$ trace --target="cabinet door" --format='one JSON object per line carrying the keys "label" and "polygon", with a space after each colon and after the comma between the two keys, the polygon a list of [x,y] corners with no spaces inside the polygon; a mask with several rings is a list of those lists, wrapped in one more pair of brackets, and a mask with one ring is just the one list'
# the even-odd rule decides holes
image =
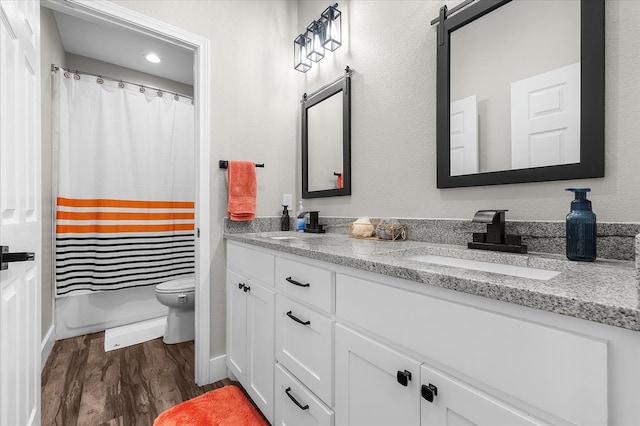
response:
{"label": "cabinet door", "polygon": [[[336,401],[335,406],[336,426],[377,426],[401,425],[406,426],[418,426],[420,421],[420,363],[394,350],[340,325],[335,326],[335,391]],[[406,376],[406,383],[400,383]]]}
{"label": "cabinet door", "polygon": [[[510,406],[470,386],[423,364],[421,371],[421,381],[423,387],[435,386],[436,388],[420,390],[424,393],[421,404],[421,426],[494,426],[498,425],[519,426],[548,425],[548,424]],[[431,403],[425,397],[433,399]]]}
{"label": "cabinet door", "polygon": [[274,349],[274,334],[275,292],[248,280],[247,303],[247,359],[248,363],[247,370],[247,380],[244,385],[252,400],[267,418],[269,422],[273,422],[274,364],[275,360]]}
{"label": "cabinet door", "polygon": [[247,296],[243,289],[247,282],[245,278],[227,269],[227,366],[241,383],[246,383],[246,370],[247,364],[246,360],[247,350]]}

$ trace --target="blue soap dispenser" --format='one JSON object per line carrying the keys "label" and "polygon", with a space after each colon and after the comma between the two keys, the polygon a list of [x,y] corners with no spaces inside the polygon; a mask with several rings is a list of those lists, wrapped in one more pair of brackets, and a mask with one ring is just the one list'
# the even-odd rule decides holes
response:
{"label": "blue soap dispenser", "polygon": [[592,210],[591,201],[586,198],[586,193],[591,191],[590,188],[566,188],[567,191],[575,192],[575,198],[571,203],[571,211],[566,217],[566,255],[568,259],[576,261],[586,261],[590,262],[596,260],[597,242],[596,236],[597,232],[596,216]]}

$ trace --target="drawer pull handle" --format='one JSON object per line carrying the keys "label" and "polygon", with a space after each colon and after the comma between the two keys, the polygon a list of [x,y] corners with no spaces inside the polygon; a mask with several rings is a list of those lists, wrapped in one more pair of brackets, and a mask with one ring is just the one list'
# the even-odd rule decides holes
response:
{"label": "drawer pull handle", "polygon": [[433,402],[434,398],[437,394],[437,387],[429,382],[429,385],[422,385],[421,390],[421,396],[429,402]]}
{"label": "drawer pull handle", "polygon": [[292,279],[292,277],[286,277],[285,280],[297,286],[304,287],[310,287],[310,284],[308,283],[301,283],[297,281]]}
{"label": "drawer pull handle", "polygon": [[411,381],[412,376],[411,372],[410,372],[406,370],[402,371],[397,371],[397,382],[404,386],[408,386],[408,382]]}
{"label": "drawer pull handle", "polygon": [[307,410],[309,409],[309,405],[307,404],[303,406],[302,404],[301,404],[292,396],[290,387],[288,387],[285,391],[285,392],[290,399],[302,410]]}
{"label": "drawer pull handle", "polygon": [[288,311],[286,314],[287,316],[298,323],[303,325],[308,326],[311,324],[310,321],[303,321],[292,314],[292,311]]}
{"label": "drawer pull handle", "polygon": [[238,289],[242,290],[245,286],[243,283],[238,283]]}

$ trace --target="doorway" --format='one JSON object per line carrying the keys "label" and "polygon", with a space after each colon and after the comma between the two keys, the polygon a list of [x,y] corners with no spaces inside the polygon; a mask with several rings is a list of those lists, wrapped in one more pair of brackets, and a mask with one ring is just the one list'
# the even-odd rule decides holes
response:
{"label": "doorway", "polygon": [[[204,38],[164,24],[115,4],[70,0],[63,2],[48,0],[41,3],[43,6],[72,17],[104,26],[110,26],[121,31],[130,31],[152,39],[188,50],[193,54],[193,74],[195,157],[196,183],[195,224],[196,228],[195,257],[196,294],[195,313],[196,334],[195,345],[195,382],[201,386],[210,382],[209,355],[210,326],[208,321],[210,300],[209,280],[210,236],[210,215],[209,184],[210,166],[209,137],[209,59],[209,41]],[[50,64],[43,64],[47,69]]]}

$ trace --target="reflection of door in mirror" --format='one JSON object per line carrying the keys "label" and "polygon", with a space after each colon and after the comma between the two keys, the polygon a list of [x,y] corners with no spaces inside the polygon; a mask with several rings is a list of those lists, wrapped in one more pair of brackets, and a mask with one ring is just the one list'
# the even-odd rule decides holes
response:
{"label": "reflection of door in mirror", "polygon": [[342,92],[339,92],[307,109],[308,121],[308,191],[318,191],[338,188],[338,176],[343,173],[343,113]]}
{"label": "reflection of door in mirror", "polygon": [[[512,135],[516,129],[520,132],[521,121],[512,123],[512,84],[562,68],[580,62],[580,2],[573,0],[558,0],[551,3],[527,0],[514,0],[450,33],[450,99],[456,101],[476,94],[478,112],[479,172],[499,171],[550,164],[549,157],[523,166],[521,161],[512,165]],[[525,133],[525,143],[515,143],[519,148],[543,140],[546,144],[559,142],[560,136],[576,138],[574,145],[579,146],[580,140],[579,128],[574,133],[563,133],[561,127],[567,123],[554,124],[551,120],[546,120],[544,131],[548,137],[542,137],[534,132]],[[580,85],[578,80],[576,90],[571,90],[571,105],[577,105],[577,126],[579,126]],[[527,102],[521,113],[531,118],[531,102]],[[537,96],[537,102],[553,102],[552,96]],[[570,161],[560,160],[551,164],[564,164],[574,162],[573,157]],[[451,158],[451,175],[453,175],[454,155],[452,151]],[[451,121],[451,132],[455,124]],[[460,174],[474,173],[466,171]]]}
{"label": "reflection of door in mirror", "polygon": [[511,142],[512,168],[524,168],[563,164],[580,163],[580,63],[576,63],[518,81],[511,84]]}
{"label": "reflection of door in mirror", "polygon": [[478,137],[477,114],[477,97],[474,95],[457,101],[451,102],[450,109],[450,152],[451,166],[450,175],[454,176],[473,173],[478,173],[479,169],[478,164]]}

